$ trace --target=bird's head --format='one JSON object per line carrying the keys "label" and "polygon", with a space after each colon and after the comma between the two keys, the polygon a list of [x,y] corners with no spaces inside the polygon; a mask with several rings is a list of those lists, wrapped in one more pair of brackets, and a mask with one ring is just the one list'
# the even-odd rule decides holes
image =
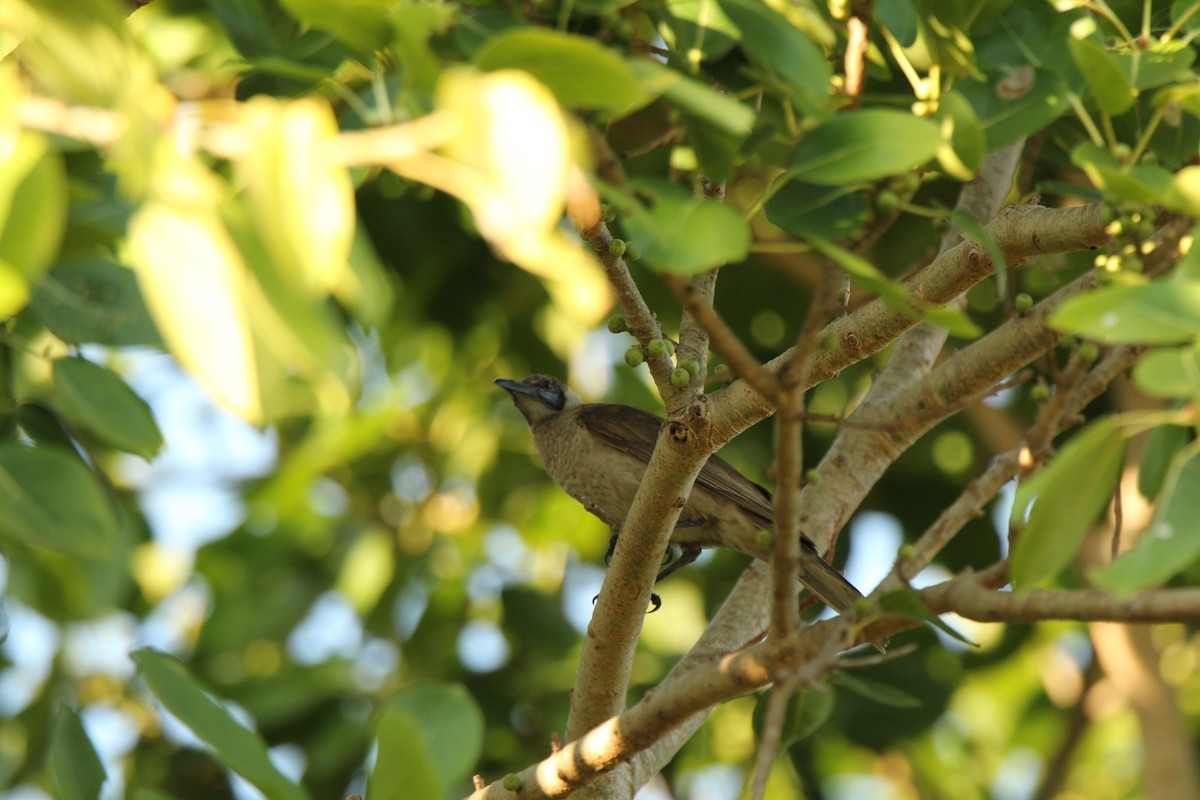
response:
{"label": "bird's head", "polygon": [[514,403],[531,427],[563,411],[581,405],[580,398],[560,380],[551,376],[537,374],[530,376],[519,382],[507,379],[497,379],[495,383],[505,389],[510,395]]}

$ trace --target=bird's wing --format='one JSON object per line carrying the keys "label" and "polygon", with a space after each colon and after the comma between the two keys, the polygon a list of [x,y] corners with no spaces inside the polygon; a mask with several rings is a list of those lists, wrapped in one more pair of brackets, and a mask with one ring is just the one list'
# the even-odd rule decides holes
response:
{"label": "bird's wing", "polygon": [[[635,407],[616,404],[596,403],[583,405],[579,410],[578,421],[587,431],[609,446],[627,453],[644,463],[649,463],[664,419]],[[773,527],[773,512],[770,493],[745,477],[719,457],[712,456],[697,477],[696,485],[730,501],[752,517],[767,530]]]}

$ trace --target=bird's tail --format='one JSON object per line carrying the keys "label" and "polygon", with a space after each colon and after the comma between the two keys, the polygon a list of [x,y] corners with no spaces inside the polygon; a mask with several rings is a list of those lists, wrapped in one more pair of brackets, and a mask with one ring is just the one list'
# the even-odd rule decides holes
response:
{"label": "bird's tail", "polygon": [[806,554],[810,557],[801,558],[799,579],[804,585],[828,605],[840,614],[848,614],[852,612],[858,599],[864,596],[833,567],[818,556]]}

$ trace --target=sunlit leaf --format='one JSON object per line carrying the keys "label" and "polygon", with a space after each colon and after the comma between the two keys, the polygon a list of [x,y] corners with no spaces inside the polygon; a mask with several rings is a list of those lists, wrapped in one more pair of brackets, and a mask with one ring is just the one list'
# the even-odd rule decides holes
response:
{"label": "sunlit leaf", "polygon": [[1163,347],[1144,354],[1134,366],[1132,377],[1139,388],[1150,396],[1167,399],[1200,397],[1200,352],[1194,344],[1178,347]]}
{"label": "sunlit leaf", "polygon": [[1010,569],[1014,587],[1024,591],[1044,584],[1059,574],[1077,555],[1087,531],[1111,499],[1123,459],[1127,442],[1113,417],[1103,417],[1091,423],[1070,439],[1046,466],[1018,486],[1012,511],[1011,524],[1024,529],[1013,546]]}
{"label": "sunlit leaf", "polygon": [[327,31],[360,53],[369,56],[389,45],[393,34],[387,8],[392,4],[370,0],[340,0],[335,4],[314,0],[281,0],[282,6],[298,19],[313,27]]}
{"label": "sunlit leaf", "polygon": [[820,125],[805,136],[791,156],[790,175],[806,182],[824,185],[836,185],[874,180],[908,171],[926,162],[936,154],[942,143],[937,123],[905,112],[875,109],[841,114]]}
{"label": "sunlit leaf", "polygon": [[746,57],[767,73],[781,77],[789,86],[814,99],[823,100],[829,91],[831,71],[823,50],[808,36],[785,17],[758,0],[720,0],[720,6],[741,32],[741,45]]}
{"label": "sunlit leaf", "polygon": [[308,796],[304,790],[283,776],[269,759],[265,744],[257,734],[244,726],[174,657],[144,647],[131,654],[142,678],[164,707],[191,729],[194,734],[211,747],[221,763],[240,775],[257,788],[270,800],[305,800]]}
{"label": "sunlit leaf", "polygon": [[696,196],[682,187],[666,183],[641,181],[634,188],[645,197],[645,204],[630,205],[623,223],[625,231],[641,251],[643,259],[655,269],[683,274],[694,274],[745,258],[750,242],[749,228],[736,211],[724,203]]}
{"label": "sunlit leaf", "polygon": [[332,161],[332,143],[339,129],[328,105],[313,98],[284,103],[266,98],[255,98],[243,106],[241,118],[247,129],[250,146],[238,159],[238,171],[245,183],[248,204],[258,232],[279,270],[304,281],[315,295],[338,292],[348,270],[348,261],[355,225],[353,187],[347,170]]}
{"label": "sunlit leaf", "polygon": [[172,190],[184,194],[177,206],[166,202],[145,203],[130,223],[127,259],[136,270],[143,295],[168,346],[180,361],[218,401],[249,420],[260,421],[264,416],[253,335],[243,292],[247,290],[246,268],[241,255],[217,215],[215,207],[220,198],[207,176],[196,167],[180,163],[164,165],[159,180],[168,181]]}
{"label": "sunlit leaf", "polygon": [[69,418],[116,448],[151,460],[163,445],[162,435],[147,404],[113,371],[80,357],[69,357],[54,360],[53,365],[55,399]]}
{"label": "sunlit leaf", "polygon": [[1171,464],[1152,521],[1140,535],[1132,549],[1122,554],[1110,564],[1093,571],[1092,576],[1101,586],[1120,593],[1128,593],[1158,586],[1189,567],[1200,557],[1200,527],[1195,523],[1200,517],[1200,493],[1196,489],[1200,484],[1200,445],[1194,443],[1177,454]]}
{"label": "sunlit leaf", "polygon": [[492,37],[486,45],[475,54],[475,65],[486,71],[517,69],[527,72],[547,86],[564,107],[596,109],[619,113],[645,101],[637,77],[625,61],[593,39],[543,28],[522,28],[504,32]]}
{"label": "sunlit leaf", "polygon": [[662,24],[663,35],[671,49],[682,54],[689,63],[717,60],[727,54],[737,42],[741,35],[739,30],[722,10],[718,0],[667,0],[666,6],[669,15]]}
{"label": "sunlit leaf", "polygon": [[1069,37],[1068,46],[1078,68],[1086,80],[1094,98],[1101,110],[1110,115],[1115,116],[1123,113],[1132,107],[1134,96],[1133,89],[1116,57],[1103,47],[1092,40]]}
{"label": "sunlit leaf", "polygon": [[[0,254],[0,261],[14,269],[27,280],[36,278],[51,262],[58,252],[65,225],[67,206],[66,177],[59,153],[49,150],[43,137],[28,133],[23,133],[13,140],[5,142],[0,134]],[[15,304],[10,301],[8,307],[0,307],[0,316],[14,313],[22,303]]]}
{"label": "sunlit leaf", "polygon": [[969,103],[959,93],[949,92],[940,99],[935,119],[940,127],[943,141],[937,152],[938,164],[950,175],[959,180],[970,180],[978,173],[987,149],[987,142],[981,125]]}
{"label": "sunlit leaf", "polygon": [[1173,284],[1162,282],[1152,282],[1140,285],[1111,285],[1071,298],[1051,315],[1049,323],[1059,330],[1107,343],[1169,344],[1189,341],[1200,333],[1200,283]]}
{"label": "sunlit leaf", "polygon": [[0,445],[0,507],[5,510],[0,516],[0,534],[20,540],[30,545],[49,548],[83,558],[100,558],[109,555],[117,537],[119,523],[110,501],[94,475],[75,454],[47,445],[30,448],[12,444]]}

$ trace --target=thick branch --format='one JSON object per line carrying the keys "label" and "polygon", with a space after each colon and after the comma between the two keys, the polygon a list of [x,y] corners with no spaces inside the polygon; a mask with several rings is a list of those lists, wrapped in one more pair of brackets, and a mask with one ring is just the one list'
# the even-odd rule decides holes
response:
{"label": "thick branch", "polygon": [[[1095,249],[1111,239],[1100,216],[1101,204],[1059,209],[1031,206],[1009,207],[986,228],[1011,266],[1036,255]],[[821,338],[835,343],[831,349],[819,349],[810,356],[807,388],[837,375],[845,368],[879,351],[915,323],[912,319],[878,299],[826,325]],[[914,297],[925,306],[942,305],[991,274],[994,268],[988,256],[973,242],[965,241],[941,256],[904,283]],[[773,406],[763,400],[753,388],[739,381],[713,394],[713,444],[719,448],[747,428],[774,412]],[[768,363],[767,368],[775,372],[791,361],[790,349]]]}

